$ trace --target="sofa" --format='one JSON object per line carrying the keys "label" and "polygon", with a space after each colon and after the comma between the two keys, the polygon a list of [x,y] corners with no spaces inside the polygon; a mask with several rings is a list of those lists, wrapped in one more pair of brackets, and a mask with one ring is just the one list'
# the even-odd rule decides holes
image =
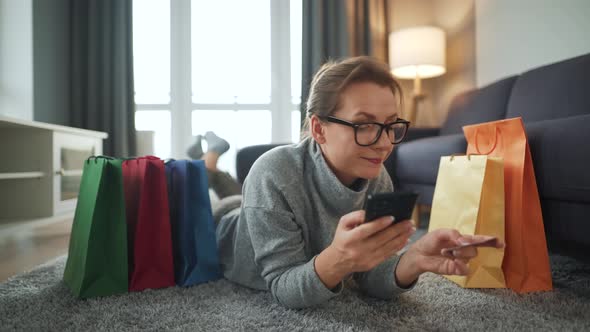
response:
{"label": "sofa", "polygon": [[[483,87],[461,93],[453,99],[446,120],[440,128],[410,128],[407,138],[403,143],[397,146],[385,164],[397,190],[408,190],[420,193],[418,204],[431,205],[441,156],[465,152],[467,144],[461,128],[465,125],[518,117],[523,120],[529,141],[542,208],[546,233],[550,250],[576,254],[587,252],[590,248],[590,161],[590,54],[580,56],[534,69],[521,74],[503,79]],[[260,155],[279,144],[270,144],[248,147],[238,151],[236,163],[239,182],[243,182],[251,165]]]}
{"label": "sofa", "polygon": [[590,166],[590,54],[588,54],[530,70],[519,75],[506,78],[481,88],[461,93],[453,99],[446,121],[440,128],[411,128],[406,141],[398,146],[386,162],[386,167],[392,177],[396,189],[416,191],[420,194],[419,204],[431,205],[441,155],[465,153],[467,144],[461,128],[465,125],[518,117],[523,120],[529,141],[542,208],[546,233],[550,247],[557,250],[577,251],[590,249],[590,174],[587,170]]}

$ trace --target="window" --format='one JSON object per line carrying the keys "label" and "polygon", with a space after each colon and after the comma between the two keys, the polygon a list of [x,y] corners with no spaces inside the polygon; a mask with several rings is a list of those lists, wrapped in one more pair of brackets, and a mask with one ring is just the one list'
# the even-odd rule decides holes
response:
{"label": "window", "polygon": [[301,0],[135,0],[133,4],[133,20],[136,120],[136,129],[155,131],[154,154],[162,158],[187,159],[186,150],[194,141],[194,136],[210,130],[229,141],[232,149],[219,159],[219,168],[235,174],[235,154],[238,149],[255,144],[294,142],[299,141],[299,109],[301,90]]}

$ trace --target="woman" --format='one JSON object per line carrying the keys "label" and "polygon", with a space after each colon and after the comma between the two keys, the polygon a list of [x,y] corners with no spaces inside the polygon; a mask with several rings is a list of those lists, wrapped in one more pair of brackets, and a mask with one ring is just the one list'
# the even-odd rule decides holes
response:
{"label": "woman", "polygon": [[[478,254],[474,247],[456,250],[451,257],[441,255],[441,249],[475,241],[475,237],[461,235],[455,230],[439,230],[426,234],[400,255],[396,254],[404,247],[415,230],[410,219],[392,225],[392,216],[387,216],[364,224],[363,204],[368,194],[393,191],[393,184],[382,163],[406,134],[407,122],[400,119],[401,90],[386,65],[367,57],[358,57],[324,65],[314,77],[307,102],[306,137],[299,144],[279,147],[267,152],[254,163],[244,184],[242,206],[236,207],[235,197],[220,200],[222,213],[217,228],[219,251],[225,277],[232,281],[255,289],[268,290],[279,303],[289,308],[302,308],[325,302],[339,294],[347,277],[352,276],[361,290],[371,296],[388,299],[414,287],[420,275],[425,272],[442,274],[467,275],[467,261]],[[212,181],[229,177],[225,173],[213,172]],[[206,159],[218,157],[219,153],[213,151]]]}

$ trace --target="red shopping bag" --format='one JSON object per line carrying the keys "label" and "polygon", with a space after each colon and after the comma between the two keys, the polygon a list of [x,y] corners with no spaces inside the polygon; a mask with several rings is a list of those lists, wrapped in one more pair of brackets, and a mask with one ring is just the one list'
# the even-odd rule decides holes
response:
{"label": "red shopping bag", "polygon": [[486,154],[490,156],[500,157],[504,158],[505,206],[505,221],[506,243],[504,260],[502,265],[507,286],[518,293],[552,290],[552,278],[549,263],[548,252],[539,197],[530,150],[526,134],[521,118],[515,118],[462,127],[468,142],[467,154]]}
{"label": "red shopping bag", "polygon": [[124,185],[128,231],[129,290],[130,291],[138,291],[150,288],[161,288],[175,285],[174,274],[171,233],[169,215],[169,205],[164,162],[157,157],[148,156],[124,161],[122,166]]}

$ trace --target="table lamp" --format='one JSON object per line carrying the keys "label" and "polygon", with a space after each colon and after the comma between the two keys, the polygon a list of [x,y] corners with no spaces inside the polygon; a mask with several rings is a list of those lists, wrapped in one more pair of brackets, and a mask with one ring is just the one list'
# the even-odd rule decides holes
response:
{"label": "table lamp", "polygon": [[445,34],[443,30],[439,28],[431,26],[419,26],[399,30],[392,32],[389,37],[389,62],[394,76],[403,79],[414,79],[414,86],[411,113],[408,118],[410,122],[415,123],[418,103],[426,97],[422,92],[421,87],[421,79],[434,77],[442,75],[446,72],[445,63]]}

